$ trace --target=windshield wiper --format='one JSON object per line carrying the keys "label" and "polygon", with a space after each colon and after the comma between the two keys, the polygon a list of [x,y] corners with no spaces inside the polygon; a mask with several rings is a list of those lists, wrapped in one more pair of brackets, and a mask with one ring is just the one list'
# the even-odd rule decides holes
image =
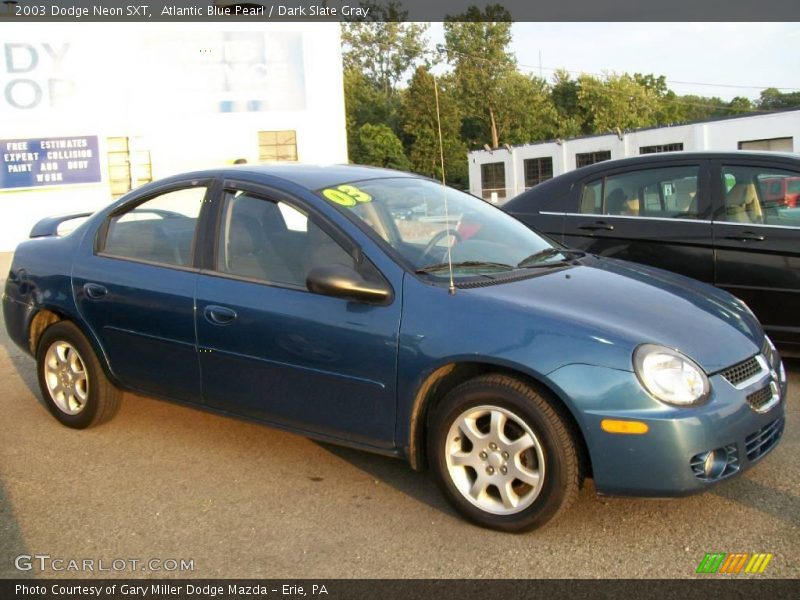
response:
{"label": "windshield wiper", "polygon": [[547,248],[525,258],[517,264],[517,268],[523,268],[537,266],[543,261],[558,254],[561,254],[566,257],[571,256],[575,257],[585,255],[585,252],[576,250],[561,249],[553,248]]}
{"label": "windshield wiper", "polygon": [[[479,268],[492,268],[508,270],[514,270],[514,266],[502,263],[479,261],[464,261],[452,263],[452,268],[474,267]],[[441,263],[430,265],[417,269],[415,273],[432,273],[450,269],[450,263],[444,262]]]}

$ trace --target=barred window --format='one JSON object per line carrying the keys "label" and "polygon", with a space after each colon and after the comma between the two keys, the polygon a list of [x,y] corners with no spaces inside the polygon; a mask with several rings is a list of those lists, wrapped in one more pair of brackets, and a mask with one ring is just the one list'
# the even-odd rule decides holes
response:
{"label": "barred window", "polygon": [[578,168],[586,166],[611,159],[611,151],[594,151],[596,152],[580,153],[576,153],[576,164]]}
{"label": "barred window", "polygon": [[524,160],[525,184],[526,189],[530,188],[553,177],[553,163],[551,157],[542,157],[540,158],[528,159]]}
{"label": "barred window", "polygon": [[639,150],[640,154],[646,154],[666,152],[679,151],[684,151],[683,143],[668,143],[670,144],[665,144],[646,146],[642,146]]}
{"label": "barred window", "polygon": [[292,130],[285,130],[283,131],[264,131],[258,132],[259,150],[259,162],[273,162],[298,161],[296,137],[296,131]]}
{"label": "barred window", "polygon": [[482,198],[495,204],[505,200],[507,192],[505,181],[505,165],[502,161],[495,163],[488,163],[481,165]]}
{"label": "barred window", "polygon": [[112,197],[117,198],[137,187],[153,180],[151,155],[149,150],[143,148],[141,143],[137,138],[121,137],[109,137],[107,141],[107,150],[109,181]]}

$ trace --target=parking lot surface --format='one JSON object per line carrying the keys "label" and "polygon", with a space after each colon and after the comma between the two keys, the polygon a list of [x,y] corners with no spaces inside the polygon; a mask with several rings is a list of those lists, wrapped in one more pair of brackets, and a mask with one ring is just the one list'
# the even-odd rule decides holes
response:
{"label": "parking lot surface", "polygon": [[[463,521],[443,502],[430,476],[413,472],[404,462],[316,442],[258,425],[127,393],[115,420],[98,428],[75,432],[56,423],[40,401],[33,360],[12,344],[0,326],[0,497],[0,577],[44,577],[131,576],[142,577],[387,578],[692,577],[706,552],[775,554],[764,573],[739,577],[800,577],[800,434],[800,362],[788,362],[790,385],[786,431],[779,447],[754,469],[699,496],[668,500],[598,497],[588,480],[577,502],[562,518],[543,529],[519,536],[479,529]],[[95,568],[122,559],[126,570],[105,572],[57,571],[49,567],[51,559],[92,560]],[[49,555],[47,570],[17,571],[15,556]],[[164,570],[180,559],[192,562],[192,571]],[[130,573],[131,560],[140,561]]]}

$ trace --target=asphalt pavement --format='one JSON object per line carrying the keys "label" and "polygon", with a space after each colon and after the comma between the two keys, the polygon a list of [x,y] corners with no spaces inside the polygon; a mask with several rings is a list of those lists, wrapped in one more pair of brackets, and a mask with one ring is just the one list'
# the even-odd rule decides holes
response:
{"label": "asphalt pavement", "polygon": [[[81,577],[90,576],[314,578],[389,578],[692,577],[706,552],[763,552],[775,555],[763,574],[738,577],[800,577],[800,434],[800,362],[788,363],[790,384],[786,432],[780,446],[752,470],[701,495],[669,500],[597,497],[589,480],[575,505],[561,519],[540,530],[519,536],[483,530],[461,520],[442,499],[429,475],[413,472],[404,462],[324,444],[255,424],[126,393],[120,413],[107,425],[79,432],[57,424],[39,399],[34,361],[12,344],[0,326],[0,509],[0,577]],[[68,570],[71,561],[93,561],[94,572]]]}

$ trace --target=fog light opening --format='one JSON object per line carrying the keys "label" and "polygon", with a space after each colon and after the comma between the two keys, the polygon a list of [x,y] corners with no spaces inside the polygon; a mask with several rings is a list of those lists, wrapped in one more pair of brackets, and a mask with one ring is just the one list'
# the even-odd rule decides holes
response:
{"label": "fog light opening", "polygon": [[703,463],[704,475],[706,479],[716,479],[722,476],[725,470],[728,461],[727,452],[723,449],[718,449],[708,452]]}

